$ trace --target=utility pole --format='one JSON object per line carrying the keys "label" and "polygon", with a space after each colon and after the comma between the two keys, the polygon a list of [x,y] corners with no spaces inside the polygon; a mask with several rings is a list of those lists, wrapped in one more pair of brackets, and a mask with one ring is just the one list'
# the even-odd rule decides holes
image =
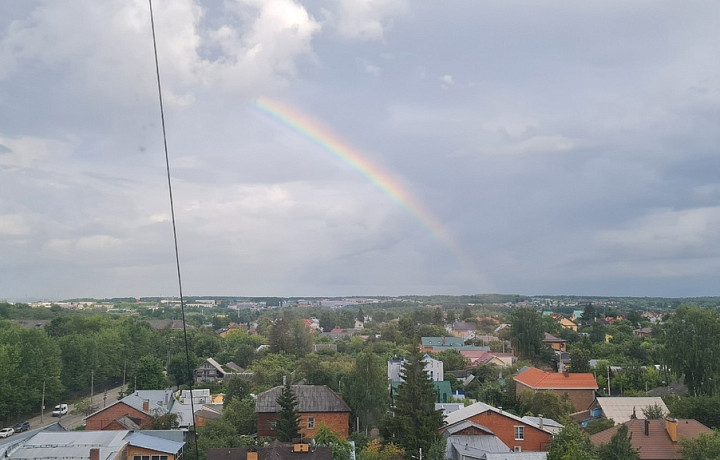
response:
{"label": "utility pole", "polygon": [[43,381],[42,397],[41,404],[41,421],[40,419],[41,425],[43,422],[43,418],[45,406],[45,387],[46,383],[44,379]]}

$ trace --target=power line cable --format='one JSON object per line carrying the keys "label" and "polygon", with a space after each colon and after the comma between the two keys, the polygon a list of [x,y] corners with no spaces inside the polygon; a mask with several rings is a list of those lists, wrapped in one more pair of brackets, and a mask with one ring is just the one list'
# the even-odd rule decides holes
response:
{"label": "power line cable", "polygon": [[[182,283],[175,215],[169,160],[167,137],[162,92],[156,36],[153,11],[152,6],[152,0],[148,0],[150,15],[157,82],[163,140],[169,197],[175,255],[180,301],[186,359],[186,366],[187,376],[191,376],[192,372],[190,364],[190,356],[185,315],[185,305],[182,287]],[[190,401],[192,417],[192,425],[194,430],[195,440],[194,444],[195,448],[195,456],[199,460],[194,404],[192,378],[189,382],[190,392]]]}

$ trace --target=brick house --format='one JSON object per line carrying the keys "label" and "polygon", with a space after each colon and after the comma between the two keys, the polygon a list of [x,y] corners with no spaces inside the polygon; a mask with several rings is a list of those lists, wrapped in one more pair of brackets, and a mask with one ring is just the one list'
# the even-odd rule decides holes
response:
{"label": "brick house", "polygon": [[[535,423],[481,402],[478,402],[447,415],[445,421],[447,427],[442,429],[443,433],[448,427],[456,426],[461,422],[471,422],[487,429],[511,450],[517,452],[534,451],[539,452],[547,450],[552,439],[553,432],[541,423]],[[453,435],[467,435],[476,434],[474,424],[466,429]]]}
{"label": "brick house", "polygon": [[[349,424],[350,408],[341,398],[328,387],[324,385],[291,385],[292,389],[298,401],[297,412],[299,416],[300,432],[305,437],[313,437],[318,427],[323,424],[336,433],[343,439],[347,438],[349,434]],[[274,428],[274,423],[277,419],[280,407],[277,401],[283,391],[283,386],[278,386],[257,395],[256,405],[258,437],[277,437]]]}
{"label": "brick house", "polygon": [[140,390],[112,404],[89,415],[85,418],[86,430],[124,430],[139,427],[151,422],[155,417],[168,413],[174,401],[171,390]]}
{"label": "brick house", "polygon": [[534,367],[530,367],[513,377],[516,384],[516,393],[518,396],[524,391],[540,392],[541,391],[551,391],[562,397],[566,393],[574,405],[576,411],[588,410],[595,400],[595,393],[598,388],[594,375],[591,373],[560,373],[543,371]]}

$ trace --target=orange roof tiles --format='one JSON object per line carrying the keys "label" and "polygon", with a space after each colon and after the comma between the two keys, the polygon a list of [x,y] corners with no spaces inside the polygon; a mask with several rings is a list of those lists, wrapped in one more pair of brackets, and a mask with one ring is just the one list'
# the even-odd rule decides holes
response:
{"label": "orange roof tiles", "polygon": [[564,373],[548,372],[532,367],[513,377],[515,381],[525,385],[533,389],[599,389],[593,373]]}

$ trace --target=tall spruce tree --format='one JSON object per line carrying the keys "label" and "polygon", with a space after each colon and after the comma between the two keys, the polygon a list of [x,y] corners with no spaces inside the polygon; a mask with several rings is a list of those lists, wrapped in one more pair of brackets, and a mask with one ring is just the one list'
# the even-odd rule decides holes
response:
{"label": "tall spruce tree", "polygon": [[280,407],[275,430],[279,441],[286,442],[290,442],[295,438],[299,438],[299,417],[297,413],[297,409],[298,401],[288,381],[284,386],[280,395],[276,401]]}
{"label": "tall spruce tree", "polygon": [[404,382],[399,385],[395,394],[393,410],[386,416],[383,426],[384,436],[404,448],[408,455],[418,455],[420,449],[427,455],[431,447],[439,441],[440,435],[438,431],[444,425],[442,412],[435,410],[434,405],[437,398],[434,386],[424,368],[423,356],[416,352],[409,356],[403,365],[401,373]]}

